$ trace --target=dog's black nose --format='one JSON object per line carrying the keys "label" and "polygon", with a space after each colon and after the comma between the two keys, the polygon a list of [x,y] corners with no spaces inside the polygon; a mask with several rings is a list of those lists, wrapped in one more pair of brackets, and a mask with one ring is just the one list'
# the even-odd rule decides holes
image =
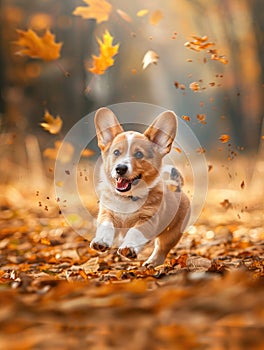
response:
{"label": "dog's black nose", "polygon": [[122,176],[123,175],[126,173],[128,169],[127,165],[123,164],[118,164],[115,169],[117,174]]}

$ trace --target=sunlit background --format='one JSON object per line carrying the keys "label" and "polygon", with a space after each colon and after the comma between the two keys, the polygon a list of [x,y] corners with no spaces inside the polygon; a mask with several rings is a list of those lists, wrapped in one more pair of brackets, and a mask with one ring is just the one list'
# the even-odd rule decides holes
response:
{"label": "sunlit background", "polygon": [[[1,181],[5,184],[16,180],[20,184],[35,184],[34,188],[40,187],[47,177],[52,179],[53,163],[59,143],[74,124],[84,116],[100,107],[116,103],[133,101],[150,103],[174,110],[194,131],[203,148],[197,152],[204,152],[209,162],[211,173],[215,172],[223,187],[229,187],[228,181],[238,188],[244,180],[247,186],[263,173],[263,102],[264,82],[263,47],[264,5],[261,0],[215,0],[179,1],[137,0],[108,1],[112,6],[108,19],[99,23],[94,19],[85,19],[72,13],[79,6],[89,6],[81,0],[0,0],[1,26],[0,80],[1,84],[0,108],[1,151]],[[49,61],[18,55],[18,31],[31,29],[41,37],[48,28],[62,46],[59,59]],[[107,29],[113,38],[113,45],[119,44],[119,51],[114,57],[114,64],[101,75],[91,73],[92,57],[99,54],[98,37],[101,41]],[[40,127],[46,110],[53,116],[60,116],[63,123],[60,133],[51,134]],[[143,69],[143,58],[149,50],[153,51],[156,59]],[[204,43],[211,43],[208,48],[192,47],[189,43],[195,40],[205,39]],[[236,184],[237,170],[241,172]],[[260,185],[263,191],[263,182],[259,181]],[[87,129],[87,134],[95,132]]]}

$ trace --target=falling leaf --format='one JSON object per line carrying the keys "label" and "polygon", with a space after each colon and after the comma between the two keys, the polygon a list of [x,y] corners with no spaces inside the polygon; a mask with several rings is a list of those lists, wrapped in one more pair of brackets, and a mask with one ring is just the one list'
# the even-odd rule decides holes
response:
{"label": "falling leaf", "polygon": [[154,25],[158,25],[158,24],[163,17],[163,14],[161,10],[157,10],[153,12],[152,12],[149,19],[150,24]]}
{"label": "falling leaf", "polygon": [[175,88],[178,89],[178,88],[182,90],[185,90],[186,88],[187,87],[183,84],[178,83],[180,82],[175,81],[174,84]]}
{"label": "falling leaf", "polygon": [[31,57],[31,58],[42,59],[46,61],[50,61],[58,59],[60,56],[60,51],[63,43],[55,43],[55,36],[48,30],[46,30],[45,34],[40,38],[33,30],[29,29],[28,31],[18,30],[17,31],[19,35],[19,40],[15,43],[19,46],[23,48],[17,52],[17,54]]}
{"label": "falling leaf", "polygon": [[106,21],[107,21],[112,10],[112,6],[108,1],[104,0],[82,0],[89,6],[80,6],[74,9],[73,15],[80,16],[84,19],[96,19],[96,22],[99,23]]}
{"label": "falling leaf", "polygon": [[99,39],[96,40],[98,41],[100,48],[100,55],[98,56],[93,55],[93,65],[91,68],[87,69],[94,74],[96,74],[100,75],[104,74],[106,70],[114,64],[114,61],[113,56],[115,56],[118,52],[119,48],[119,44],[112,46],[113,40],[113,38],[107,30],[106,30],[103,36],[103,42]]}
{"label": "falling leaf", "polygon": [[213,169],[213,165],[208,165],[208,172],[209,172]]}
{"label": "falling leaf", "polygon": [[214,50],[214,51],[211,55],[211,60],[213,60],[221,62],[221,63],[226,65],[227,63],[228,65],[228,59],[224,56],[223,55],[221,56],[218,55],[216,50]]}
{"label": "falling leaf", "polygon": [[189,122],[190,121],[190,117],[186,115],[184,115],[183,114],[182,119]]}
{"label": "falling leaf", "polygon": [[132,18],[124,11],[120,9],[117,9],[116,11],[121,18],[127,22],[130,23],[132,22]]}
{"label": "falling leaf", "polygon": [[241,189],[244,189],[245,188],[245,184],[244,180],[243,180],[240,185]]}
{"label": "falling leaf", "polygon": [[149,10],[147,9],[141,9],[143,10],[139,10],[136,15],[139,17],[142,17],[149,13]]}
{"label": "falling leaf", "polygon": [[[213,49],[212,46],[215,46],[215,43],[211,42],[208,41],[208,36],[202,36],[202,37],[194,35],[193,37],[192,35],[193,40],[189,41],[188,41],[183,45],[187,48],[197,52],[204,51],[206,50],[206,53],[210,55],[210,59],[213,60],[221,62],[222,64],[226,64],[228,63],[228,59],[223,55],[218,55],[218,50],[214,47]],[[204,61],[205,64],[207,60],[205,56]]]}
{"label": "falling leaf", "polygon": [[199,122],[200,123],[205,125],[206,124],[208,123],[205,121],[206,117],[206,114],[197,114],[197,116],[196,117]]}
{"label": "falling leaf", "polygon": [[182,150],[178,147],[173,147],[174,150],[179,153],[182,153]]}
{"label": "falling leaf", "polygon": [[200,37],[198,36],[192,36],[192,37],[194,40],[186,42],[184,45],[188,48],[195,51],[201,51],[209,48],[210,47],[215,45],[215,44],[211,42],[207,42],[208,38],[207,36]]}
{"label": "falling leaf", "polygon": [[63,122],[59,115],[55,117],[54,117],[50,114],[48,110],[46,110],[44,116],[44,120],[46,121],[39,124],[45,129],[43,130],[45,130],[52,134],[58,134],[60,131],[62,127]]}
{"label": "falling leaf", "polygon": [[227,134],[222,134],[219,138],[219,140],[223,143],[225,143],[229,142],[230,138],[231,137]]}
{"label": "falling leaf", "polygon": [[193,82],[189,84],[189,88],[195,92],[199,91],[200,89],[199,83],[197,82]]}
{"label": "falling leaf", "polygon": [[143,69],[145,69],[151,64],[157,64],[159,59],[159,57],[157,53],[151,50],[147,51],[143,58],[143,62],[142,60],[143,65]]}

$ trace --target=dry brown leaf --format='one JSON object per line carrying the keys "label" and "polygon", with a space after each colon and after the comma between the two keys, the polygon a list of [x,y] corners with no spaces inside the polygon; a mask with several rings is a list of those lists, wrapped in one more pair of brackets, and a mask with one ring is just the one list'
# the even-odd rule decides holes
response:
{"label": "dry brown leaf", "polygon": [[80,16],[84,19],[95,19],[97,23],[100,23],[108,20],[110,15],[112,11],[112,6],[108,1],[104,0],[82,0],[89,6],[79,6],[74,10],[73,14],[77,16]]}
{"label": "dry brown leaf", "polygon": [[190,120],[191,120],[189,116],[185,115],[183,115],[182,118],[184,120],[190,122]]}
{"label": "dry brown leaf", "polygon": [[226,143],[230,141],[230,136],[227,134],[222,134],[219,138],[219,139],[222,143]]}
{"label": "dry brown leaf", "polygon": [[44,116],[44,120],[46,121],[39,124],[43,127],[44,131],[45,130],[52,134],[58,134],[62,128],[63,122],[59,115],[55,117],[54,117],[50,114],[48,110],[46,110]]}
{"label": "dry brown leaf", "polygon": [[206,119],[205,121],[206,117],[206,114],[197,114],[197,116],[196,117],[199,122],[199,123],[203,124],[207,124]]}
{"label": "dry brown leaf", "polygon": [[96,257],[89,259],[87,262],[80,266],[80,267],[85,273],[86,274],[92,273],[96,272],[99,268],[100,267],[99,262],[99,257]]}
{"label": "dry brown leaf", "polygon": [[143,58],[143,62],[142,60],[143,65],[143,69],[145,69],[151,64],[157,64],[159,59],[159,55],[154,51],[150,50],[148,51],[147,51]]}

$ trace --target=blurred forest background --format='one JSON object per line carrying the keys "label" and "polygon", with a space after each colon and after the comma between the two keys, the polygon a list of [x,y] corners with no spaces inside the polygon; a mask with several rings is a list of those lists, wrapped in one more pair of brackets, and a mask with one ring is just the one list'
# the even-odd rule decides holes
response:
{"label": "blurred forest background", "polygon": [[[102,106],[121,102],[134,101],[151,103],[174,110],[179,117],[186,115],[192,120],[189,124],[206,150],[206,155],[218,158],[226,155],[218,139],[221,134],[229,134],[235,151],[256,156],[263,143],[264,82],[263,37],[264,15],[264,3],[260,0],[220,0],[208,1],[202,0],[190,1],[186,0],[170,1],[111,1],[113,8],[109,20],[97,24],[94,19],[86,19],[73,15],[74,8],[86,4],[80,0],[0,0],[1,24],[0,82],[1,86],[0,104],[1,158],[7,158],[20,167],[26,165],[29,157],[26,144],[28,135],[35,135],[41,151],[48,147],[52,147],[56,139],[62,140],[64,134],[82,117]],[[30,28],[42,36],[47,28],[56,36],[56,42],[63,42],[60,58],[55,62],[49,62],[15,54],[19,50],[15,43],[18,39],[17,29],[26,30]],[[98,44],[95,38],[101,38],[106,28],[114,38],[114,44],[120,43],[119,51],[115,58],[115,63],[102,75],[95,76],[87,70],[93,54],[98,54]],[[228,60],[227,64],[210,59],[205,49],[198,52],[188,49],[184,44],[194,36],[208,36],[208,41],[215,43],[215,48]],[[54,115],[59,115],[63,121],[63,128],[59,135],[50,135],[39,127],[46,109]],[[157,64],[142,70],[142,59],[147,50],[153,50],[159,57]],[[5,181],[11,176],[9,167],[2,167],[1,176]],[[197,93],[188,87],[193,81],[200,83],[200,89]],[[160,17],[151,22],[150,17],[156,10]],[[150,11],[144,16],[140,17],[136,14],[143,9]],[[203,123],[196,118],[202,114]]]}

